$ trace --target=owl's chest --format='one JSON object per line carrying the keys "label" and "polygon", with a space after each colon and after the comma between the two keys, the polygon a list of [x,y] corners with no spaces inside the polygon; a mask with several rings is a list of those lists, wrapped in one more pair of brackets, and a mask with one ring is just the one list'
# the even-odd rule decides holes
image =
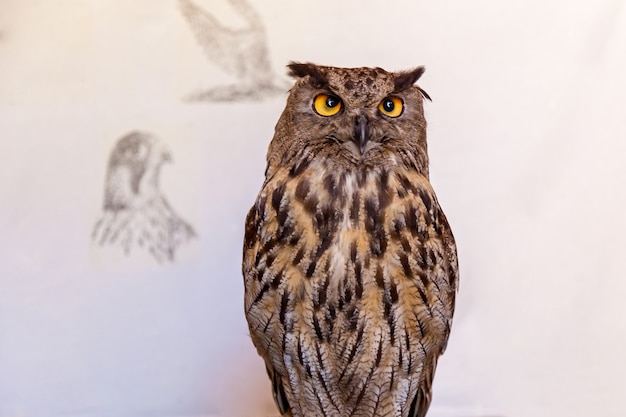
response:
{"label": "owl's chest", "polygon": [[274,189],[271,194],[271,207],[275,212],[275,225],[268,224],[268,230],[279,235],[282,242],[296,249],[296,261],[306,261],[307,265],[303,272],[310,279],[319,267],[335,275],[349,261],[355,262],[357,254],[362,254],[369,251],[366,244],[379,234],[385,226],[386,212],[391,199],[389,197],[390,190],[382,186],[380,177],[377,173],[357,172],[324,172],[295,178]]}
{"label": "owl's chest", "polygon": [[265,256],[265,265],[281,275],[282,285],[293,294],[292,301],[294,307],[300,307],[304,310],[318,310],[323,306],[330,309],[329,321],[334,320],[333,311],[341,310],[359,300],[363,300],[372,294],[380,299],[379,283],[383,270],[387,274],[398,260],[391,249],[394,245],[391,228],[395,219],[403,216],[403,205],[394,204],[398,194],[398,181],[392,172],[372,170],[368,171],[345,171],[311,170],[298,177],[287,177],[267,185],[265,194],[261,198],[261,255],[257,255],[258,260]]}

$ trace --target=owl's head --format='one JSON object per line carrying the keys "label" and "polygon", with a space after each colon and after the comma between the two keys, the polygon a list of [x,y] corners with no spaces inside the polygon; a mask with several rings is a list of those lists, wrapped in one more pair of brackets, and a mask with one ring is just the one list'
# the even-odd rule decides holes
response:
{"label": "owl's head", "polygon": [[298,164],[298,158],[325,158],[328,162],[342,167],[357,166],[386,166],[402,164],[412,166],[427,175],[426,123],[423,112],[423,100],[429,96],[415,84],[424,71],[424,66],[401,72],[388,72],[380,68],[341,68],[321,66],[309,63],[291,63],[288,67],[290,76],[296,78],[296,83],[290,91],[286,107],[276,127],[276,132],[268,153],[268,169],[285,164]]}

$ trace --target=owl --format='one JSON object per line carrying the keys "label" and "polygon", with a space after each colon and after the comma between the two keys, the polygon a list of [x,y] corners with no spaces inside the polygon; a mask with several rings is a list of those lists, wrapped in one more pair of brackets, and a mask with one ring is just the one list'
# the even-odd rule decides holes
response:
{"label": "owl", "polygon": [[246,219],[242,266],[245,290],[245,312],[253,344],[264,361],[273,389],[275,401],[283,417],[363,417],[368,416],[425,417],[430,404],[432,384],[438,359],[446,347],[453,317],[458,278],[456,245],[448,223],[430,183],[423,102],[429,96],[415,84],[424,71],[423,67],[401,72],[388,72],[379,68],[338,68],[291,62],[288,74],[296,79],[269,146],[265,181]]}
{"label": "owl", "polygon": [[131,132],[119,139],[110,155],[107,170],[102,217],[96,222],[92,235],[93,242],[99,246],[119,246],[127,255],[135,249],[144,249],[158,262],[174,261],[177,248],[197,236],[194,229],[176,214],[160,190],[159,181],[161,166],[166,162],[171,160],[171,154],[156,137],[144,132]]}

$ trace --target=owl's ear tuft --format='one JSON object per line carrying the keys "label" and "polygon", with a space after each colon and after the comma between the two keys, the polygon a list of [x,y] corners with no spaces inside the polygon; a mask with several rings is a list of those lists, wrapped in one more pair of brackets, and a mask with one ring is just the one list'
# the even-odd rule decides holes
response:
{"label": "owl's ear tuft", "polygon": [[394,92],[398,92],[403,91],[412,86],[421,76],[425,72],[425,67],[421,66],[411,70],[398,73],[395,74],[394,88]]}
{"label": "owl's ear tuft", "polygon": [[289,69],[288,75],[295,78],[302,78],[306,76],[309,76],[316,87],[321,87],[328,84],[328,82],[324,74],[320,71],[320,67],[314,64],[310,63],[304,63],[292,62],[287,66]]}

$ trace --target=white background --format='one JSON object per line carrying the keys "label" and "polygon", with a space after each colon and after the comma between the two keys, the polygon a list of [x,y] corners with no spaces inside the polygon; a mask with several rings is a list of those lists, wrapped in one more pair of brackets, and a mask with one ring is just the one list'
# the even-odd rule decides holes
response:
{"label": "white background", "polygon": [[[243,312],[240,267],[243,220],[262,182],[265,152],[285,98],[253,103],[186,103],[180,99],[195,90],[231,81],[202,54],[174,0],[0,0],[0,417],[123,417],[276,416],[267,377],[248,337]],[[579,417],[623,417],[626,413],[626,278],[624,272],[626,220],[626,4],[622,1],[498,1],[323,1],[253,2],[264,19],[274,68],[280,73],[290,59],[337,66],[379,66],[392,70],[427,65],[420,84],[434,99],[428,106],[431,179],[455,232],[460,252],[461,280],[457,313],[448,350],[439,364],[431,416]],[[194,226],[200,237],[188,255],[172,265],[101,261],[91,244],[89,236],[100,211],[107,157],[117,138],[134,129],[152,132],[169,146],[175,160],[162,171],[163,191],[180,215]],[[225,0],[196,0],[233,28],[243,24]]]}

